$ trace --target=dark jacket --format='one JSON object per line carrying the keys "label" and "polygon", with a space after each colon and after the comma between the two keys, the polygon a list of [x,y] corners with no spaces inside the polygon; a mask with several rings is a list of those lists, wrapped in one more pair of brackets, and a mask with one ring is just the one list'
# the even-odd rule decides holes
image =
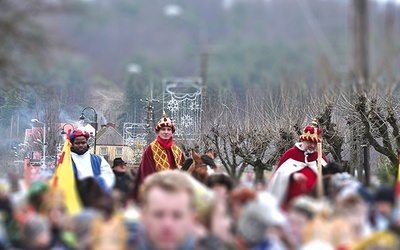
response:
{"label": "dark jacket", "polygon": [[116,179],[115,181],[114,188],[115,189],[119,190],[125,197],[128,192],[129,191],[133,181],[131,176],[127,173],[125,172],[121,173],[113,171],[115,175]]}

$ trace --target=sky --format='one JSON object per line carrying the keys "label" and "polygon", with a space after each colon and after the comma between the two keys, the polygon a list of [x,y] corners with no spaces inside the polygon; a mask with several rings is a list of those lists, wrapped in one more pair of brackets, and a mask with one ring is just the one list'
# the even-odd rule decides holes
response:
{"label": "sky", "polygon": [[390,2],[394,2],[398,4],[400,4],[400,0],[375,0],[375,1],[383,3]]}

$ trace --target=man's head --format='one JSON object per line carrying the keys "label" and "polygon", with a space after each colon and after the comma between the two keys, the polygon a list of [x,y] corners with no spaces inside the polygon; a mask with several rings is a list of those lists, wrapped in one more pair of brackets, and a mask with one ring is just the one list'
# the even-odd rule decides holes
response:
{"label": "man's head", "polygon": [[317,206],[315,205],[316,201],[313,198],[305,196],[298,196],[290,202],[290,206],[287,214],[289,230],[293,238],[300,242],[303,238],[306,225],[313,219],[317,211]]}
{"label": "man's head", "polygon": [[34,181],[30,186],[28,191],[28,195],[27,197],[30,204],[38,211],[42,208],[45,198],[45,196],[46,192],[49,187],[49,186],[46,182],[40,181]]}
{"label": "man's head", "polygon": [[229,198],[230,205],[232,210],[232,214],[233,218],[237,220],[241,215],[246,204],[250,202],[251,201],[256,199],[256,191],[252,189],[246,187],[243,187],[235,189],[230,193],[228,200]]}
{"label": "man's head", "polygon": [[49,249],[51,241],[50,225],[48,221],[45,217],[37,215],[33,215],[28,217],[26,221],[21,227],[20,233],[21,235],[21,239],[23,243],[27,248],[25,249]]}
{"label": "man's head", "polygon": [[302,141],[302,149],[308,154],[312,154],[316,152],[317,148],[317,143],[312,141]]}
{"label": "man's head", "polygon": [[121,157],[118,157],[113,160],[113,164],[112,169],[116,172],[122,173],[126,171],[125,166],[126,168],[126,162],[123,161]]}
{"label": "man's head", "polygon": [[175,127],[171,119],[165,114],[164,114],[162,118],[159,121],[155,129],[156,133],[159,137],[165,141],[168,141],[172,136],[172,135],[175,131]]}
{"label": "man's head", "polygon": [[308,125],[304,128],[303,133],[303,134],[299,136],[300,141],[302,141],[302,147],[305,152],[309,154],[311,154],[315,152],[317,148],[317,144],[318,142],[322,142],[321,134],[321,130],[317,127],[317,125],[316,121],[312,121],[312,125]]}
{"label": "man's head", "polygon": [[376,211],[377,211],[387,218],[389,218],[395,205],[395,191],[393,187],[386,185],[381,185],[376,191],[374,197],[374,207]]}
{"label": "man's head", "polygon": [[331,183],[331,177],[338,173],[342,173],[342,167],[339,163],[331,161],[329,162],[328,162],[326,166],[322,168],[323,182],[323,183],[325,194],[328,198],[333,198],[334,193],[333,190]]}
{"label": "man's head", "polygon": [[217,173],[215,174],[209,175],[206,181],[206,186],[207,186],[212,189],[215,194],[220,197],[227,197],[232,190],[234,185],[232,178],[226,174],[222,173]]}
{"label": "man's head", "polygon": [[70,136],[71,147],[71,151],[76,153],[79,155],[81,155],[85,153],[88,149],[89,148],[87,142],[90,136],[89,132],[77,129],[72,132]]}
{"label": "man's head", "polygon": [[179,171],[167,170],[150,175],[145,179],[142,191],[142,203],[141,218],[148,238],[151,244],[157,249],[178,249],[189,236],[192,232],[195,215],[194,200],[194,193],[193,186],[187,174]]}
{"label": "man's head", "polygon": [[286,223],[286,217],[282,213],[279,208],[278,204],[274,196],[267,192],[259,192],[254,200],[248,202],[245,206],[237,221],[237,235],[244,240],[247,244],[248,248],[255,246],[263,242],[268,239],[268,232],[271,227],[275,227],[280,228]]}

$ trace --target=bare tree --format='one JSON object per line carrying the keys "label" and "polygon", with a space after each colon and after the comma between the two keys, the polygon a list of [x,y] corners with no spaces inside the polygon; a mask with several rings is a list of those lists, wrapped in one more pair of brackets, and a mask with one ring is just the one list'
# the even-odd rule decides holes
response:
{"label": "bare tree", "polygon": [[256,173],[256,179],[260,180],[264,178],[264,170],[272,170],[284,152],[296,142],[298,136],[301,132],[301,127],[305,122],[309,122],[313,119],[308,118],[306,114],[315,117],[314,115],[307,113],[314,110],[308,106],[313,103],[301,93],[296,93],[292,91],[282,91],[281,96],[267,95],[259,90],[249,91],[246,96],[246,102],[242,106],[230,96],[229,101],[222,102],[221,106],[214,105],[213,111],[214,117],[211,121],[209,131],[205,136],[213,148],[226,170],[235,180],[239,179],[242,173],[247,166],[253,166]]}
{"label": "bare tree", "polygon": [[363,134],[371,145],[380,153],[388,157],[393,166],[396,167],[398,163],[397,151],[399,150],[400,143],[398,119],[398,114],[396,114],[396,110],[397,106],[394,102],[393,97],[390,98],[377,96],[375,97],[369,97],[365,95],[359,95],[355,109],[358,113],[364,128]]}
{"label": "bare tree", "polygon": [[343,112],[338,108],[338,103],[340,100],[340,96],[334,91],[329,90],[328,86],[324,86],[323,89],[325,89],[325,93],[321,94],[319,99],[316,99],[311,106],[319,106],[319,108],[315,111],[317,114],[315,118],[319,127],[322,131],[323,143],[323,150],[325,155],[331,155],[334,161],[340,163],[345,163],[342,153],[344,147],[346,135],[346,123],[342,116]]}
{"label": "bare tree", "polygon": [[243,160],[238,154],[239,150],[240,139],[238,133],[241,121],[237,113],[234,112],[234,107],[230,107],[223,103],[217,107],[214,106],[213,112],[216,116],[208,123],[207,130],[204,137],[213,148],[213,150],[220,160],[226,171],[234,180],[238,181],[242,172],[243,172],[246,166]]}
{"label": "bare tree", "polygon": [[[56,165],[56,159],[58,147],[61,141],[60,126],[60,109],[59,94],[52,88],[46,88],[46,90],[39,91],[37,92],[35,112],[35,118],[46,124],[46,162],[54,161],[53,164]],[[38,138],[34,138],[40,145],[42,147],[44,139],[44,134],[43,129]],[[42,151],[38,147],[37,143],[33,151]]]}
{"label": "bare tree", "polygon": [[[393,170],[397,171],[398,165],[398,150],[400,149],[399,118],[398,107],[400,103],[395,92],[376,90],[365,94],[360,94],[356,95],[356,99],[351,100],[349,95],[341,92],[341,99],[337,104],[338,109],[341,109],[341,117],[347,121],[347,124],[345,130],[348,136],[354,129],[360,130],[360,135],[357,139],[357,143],[366,143],[374,148],[379,153],[386,157],[390,162]],[[359,164],[351,167],[358,170],[358,173],[362,173],[362,168],[361,164]],[[348,140],[343,144],[352,144]]]}

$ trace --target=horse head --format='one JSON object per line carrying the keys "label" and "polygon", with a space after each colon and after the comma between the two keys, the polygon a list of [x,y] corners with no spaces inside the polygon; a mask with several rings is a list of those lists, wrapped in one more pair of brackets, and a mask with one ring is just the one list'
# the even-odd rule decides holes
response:
{"label": "horse head", "polygon": [[207,179],[208,175],[216,171],[217,169],[216,165],[214,161],[214,157],[211,149],[210,148],[205,155],[200,155],[193,150],[192,151],[191,155],[192,155],[193,162],[189,168],[187,169],[188,173],[192,175],[194,178],[203,183],[205,183],[206,179]]}

